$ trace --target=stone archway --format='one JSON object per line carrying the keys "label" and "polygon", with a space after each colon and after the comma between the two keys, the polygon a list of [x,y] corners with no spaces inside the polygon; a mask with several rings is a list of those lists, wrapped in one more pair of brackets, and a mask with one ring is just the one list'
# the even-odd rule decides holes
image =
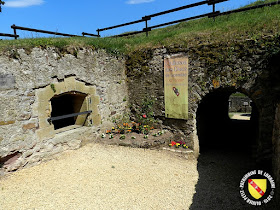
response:
{"label": "stone archway", "polygon": [[[52,108],[51,117],[58,117],[64,115],[68,115],[74,113],[80,113],[88,111],[88,104],[87,99],[88,101],[88,95],[83,93],[81,93],[74,91],[70,91],[72,92],[67,92],[62,94],[56,95],[50,99]],[[59,120],[57,120],[50,122],[54,125],[54,129],[57,130],[71,125],[82,126],[86,124],[92,124],[91,120],[87,120],[88,114],[82,114],[84,115],[79,115],[71,117],[64,118]]]}
{"label": "stone archway", "polygon": [[[68,105],[73,112],[77,108],[77,104],[80,104],[79,110],[74,112],[89,110],[93,111],[86,117],[86,122],[84,118],[82,124],[77,121],[84,117],[78,116],[73,124],[79,124],[88,126],[97,125],[101,124],[101,117],[99,113],[97,105],[99,104],[99,96],[96,95],[96,88],[93,86],[87,86],[84,82],[78,81],[73,76],[64,79],[64,81],[54,83],[42,88],[35,90],[36,102],[34,108],[34,113],[38,114],[39,122],[39,128],[36,132],[38,138],[42,140],[52,138],[56,135],[56,128],[53,123],[48,120],[52,115],[52,102],[56,101],[56,98],[60,97],[64,97],[64,102],[67,98],[69,103],[74,103]],[[80,97],[73,96],[78,94]],[[66,123],[63,127],[67,127]],[[82,101],[79,102],[80,98]],[[63,113],[60,114],[63,115]]]}
{"label": "stone archway", "polygon": [[[278,150],[276,145],[272,145],[272,134],[274,121],[270,119],[275,117],[273,109],[273,101],[265,100],[268,94],[264,94],[266,90],[264,88],[253,91],[245,91],[240,88],[226,87],[219,87],[212,90],[203,97],[198,104],[196,115],[198,147],[200,150],[197,167],[199,175],[199,180],[196,186],[196,194],[194,195],[192,209],[203,206],[211,206],[213,200],[217,199],[225,206],[230,206],[237,208],[244,205],[243,201],[240,197],[240,193],[236,190],[236,186],[239,186],[241,178],[250,171],[258,169],[274,175],[276,181],[279,187],[279,175],[277,174],[279,167],[277,166]],[[245,93],[254,103],[252,107],[252,115],[250,121],[234,121],[229,118],[228,113],[228,98],[231,94],[236,91]],[[275,133],[274,144],[278,141],[278,134],[279,126],[276,124],[274,128]],[[225,188],[229,193],[212,193],[215,192],[223,192]],[[274,165],[272,169],[273,150],[274,149]],[[277,114],[276,121],[279,121]],[[275,205],[272,201],[270,205]],[[203,196],[203,201],[200,200]]]}
{"label": "stone archway", "polygon": [[[273,147],[272,142],[272,135],[274,122],[275,110],[274,103],[270,96],[269,91],[264,85],[257,80],[255,83],[245,83],[242,85],[236,85],[230,86],[221,82],[217,85],[210,86],[209,90],[205,90],[194,107],[194,117],[195,115],[193,139],[194,150],[198,157],[201,148],[201,144],[208,143],[204,140],[211,138],[218,142],[216,144],[224,143],[224,137],[230,133],[233,133],[228,137],[232,140],[229,141],[231,147],[237,147],[240,143],[242,146],[242,138],[240,139],[237,132],[233,132],[234,129],[238,129],[244,134],[244,138],[249,137],[251,141],[246,141],[247,147],[257,163],[265,168],[262,168],[270,172],[271,172],[272,166]],[[251,121],[251,125],[242,125],[233,123],[229,120],[228,113],[228,97],[235,92],[240,92],[246,95],[254,102],[253,111],[253,116]],[[206,128],[206,132],[201,132],[201,129]],[[246,132],[246,130],[251,129],[251,132]],[[220,129],[216,130],[218,126]]]}
{"label": "stone archway", "polygon": [[201,101],[198,106],[196,115],[197,135],[198,135],[200,151],[213,147],[218,148],[224,148],[231,149],[229,148],[242,149],[253,150],[253,148],[256,148],[258,132],[258,127],[259,117],[258,110],[254,103],[252,103],[252,116],[250,121],[233,120],[229,118],[228,113],[229,105],[228,107],[229,96],[236,91],[232,88],[220,88],[214,90],[206,95]]}

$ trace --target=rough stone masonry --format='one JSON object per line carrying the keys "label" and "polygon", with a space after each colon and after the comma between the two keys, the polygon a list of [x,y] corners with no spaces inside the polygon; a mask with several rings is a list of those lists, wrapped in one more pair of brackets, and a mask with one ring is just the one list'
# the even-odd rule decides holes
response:
{"label": "rough stone masonry", "polygon": [[[241,147],[245,143],[238,135],[242,130],[246,134],[250,130],[253,135],[248,136],[253,155],[256,161],[261,165],[268,170],[273,170],[273,175],[277,181],[278,188],[280,188],[279,175],[279,108],[275,111],[279,103],[280,93],[280,74],[279,63],[280,53],[279,49],[280,39],[279,35],[268,36],[258,40],[235,40],[228,42],[210,41],[197,38],[197,43],[186,43],[186,45],[172,46],[155,49],[142,49],[135,52],[128,57],[126,61],[129,93],[129,100],[132,105],[131,111],[135,113],[143,98],[148,97],[156,98],[155,111],[155,115],[162,120],[164,124],[168,126],[175,131],[181,132],[196,154],[198,154],[202,144],[210,145],[215,139],[217,144],[226,144],[231,147]],[[165,55],[173,55],[181,53],[188,56],[189,60],[188,102],[189,106],[189,113],[188,120],[166,119],[164,115],[163,61]],[[236,92],[240,92],[249,97],[252,102],[252,112],[251,121],[247,131],[242,127],[236,127],[230,120],[228,116],[228,100],[230,95]]]}
{"label": "rough stone masonry", "polygon": [[[210,139],[215,139],[214,135],[208,135],[219,125],[219,132],[226,134],[233,133],[227,114],[228,110],[228,97],[235,92],[245,93],[253,101],[252,114],[252,121],[256,129],[252,144],[256,153],[256,160],[268,166],[273,165],[274,176],[279,185],[279,107],[276,111],[280,99],[279,36],[269,36],[259,40],[237,40],[231,43],[211,43],[207,42],[186,46],[177,46],[155,49],[141,49],[124,58],[108,54],[102,50],[82,49],[69,53],[64,54],[54,47],[45,49],[35,48],[29,53],[23,49],[15,50],[0,56],[0,157],[3,170],[10,171],[42,161],[63,150],[77,148],[82,144],[95,138],[101,127],[111,126],[111,118],[115,115],[122,115],[127,112],[137,113],[137,108],[143,99],[148,96],[157,99],[154,108],[155,117],[161,119],[162,123],[172,130],[185,136],[191,148],[198,156],[200,145]],[[189,96],[188,100],[189,108],[188,120],[166,119],[164,114],[163,60],[165,55],[173,55],[181,53],[187,55],[189,59]],[[53,108],[50,102],[54,97],[69,92],[76,94],[81,94],[85,98],[81,103],[81,111],[92,109],[93,111],[82,125],[78,122],[77,128],[58,133],[48,121]],[[235,144],[239,138],[233,138]],[[128,111],[128,102],[130,106]]]}
{"label": "rough stone masonry", "polygon": [[[0,157],[1,171],[13,171],[25,166],[29,166],[40,162],[49,158],[53,155],[68,149],[76,149],[86,142],[95,140],[98,133],[102,126],[111,126],[111,117],[114,115],[121,115],[127,111],[127,102],[122,99],[127,98],[127,90],[125,70],[125,63],[123,58],[110,55],[102,50],[95,51],[91,49],[83,49],[78,51],[73,55],[70,53],[62,54],[55,48],[42,49],[38,48],[34,48],[31,52],[27,52],[23,49],[15,50],[0,56]],[[85,120],[85,115],[78,116],[74,125],[76,129],[70,129],[66,132],[57,132],[54,128],[53,124],[48,121],[51,116],[52,107],[50,102],[53,97],[66,93],[73,93],[75,97],[82,94],[85,96],[84,102],[80,102],[81,107],[78,112],[90,110],[92,111]]]}

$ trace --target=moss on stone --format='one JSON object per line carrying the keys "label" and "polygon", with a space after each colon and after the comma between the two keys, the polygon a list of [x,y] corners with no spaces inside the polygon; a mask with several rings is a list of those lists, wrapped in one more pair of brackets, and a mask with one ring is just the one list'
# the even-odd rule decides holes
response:
{"label": "moss on stone", "polygon": [[139,50],[134,52],[129,55],[126,61],[126,67],[127,67],[126,71],[126,75],[129,77],[140,77],[144,75],[149,72],[149,62],[152,58],[152,50],[147,50],[143,49],[145,50]]}

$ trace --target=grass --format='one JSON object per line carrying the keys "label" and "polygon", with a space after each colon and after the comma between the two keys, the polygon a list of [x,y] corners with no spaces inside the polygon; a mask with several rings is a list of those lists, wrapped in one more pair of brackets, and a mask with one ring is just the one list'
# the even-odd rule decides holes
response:
{"label": "grass", "polygon": [[232,118],[234,114],[235,113],[230,113],[228,114],[230,119],[232,119]]}
{"label": "grass", "polygon": [[[216,42],[231,42],[234,40],[238,40],[251,39],[256,40],[267,35],[280,35],[280,5],[262,8],[245,12],[233,14],[226,16],[217,17],[215,22],[210,18],[203,18],[196,20],[185,22],[167,27],[154,30],[149,33],[149,37],[146,37],[145,34],[140,34],[128,37],[116,38],[111,38],[107,37],[103,38],[76,37],[72,38],[39,38],[12,40],[4,40],[0,42],[0,51],[5,51],[20,48],[30,49],[34,47],[56,47],[60,49],[70,46],[79,47],[88,47],[105,49],[109,52],[116,54],[129,54],[136,50],[144,48],[150,48],[180,46],[184,46],[186,47],[203,43]],[[247,6],[271,2],[274,2],[275,0],[260,0]]]}
{"label": "grass", "polygon": [[249,97],[244,94],[239,92],[235,92],[237,93],[234,93],[230,96],[241,97],[245,98],[246,96],[246,98]]}

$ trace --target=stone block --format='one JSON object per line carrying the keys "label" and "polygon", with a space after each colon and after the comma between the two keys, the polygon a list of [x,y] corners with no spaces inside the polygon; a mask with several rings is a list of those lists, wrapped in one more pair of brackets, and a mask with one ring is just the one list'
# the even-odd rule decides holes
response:
{"label": "stone block", "polygon": [[27,113],[25,114],[21,114],[19,117],[19,121],[23,121],[28,120],[31,118],[31,114]]}
{"label": "stone block", "polygon": [[40,89],[37,89],[35,92],[36,97],[36,101],[40,102],[39,103],[48,101],[49,99],[48,100],[45,96],[45,92],[44,88]]}
{"label": "stone block", "polygon": [[46,117],[39,117],[39,128],[42,129],[40,128],[45,128],[51,125],[50,124],[49,122],[48,122]]}
{"label": "stone block", "polygon": [[81,92],[85,91],[84,90],[84,88],[85,84],[83,82],[77,81],[76,82],[76,91]]}
{"label": "stone block", "polygon": [[58,95],[62,93],[67,92],[67,89],[64,82],[57,82],[59,83],[54,83],[55,90],[56,90],[55,94]]}
{"label": "stone block", "polygon": [[38,112],[39,104],[40,103],[36,102],[31,105],[32,109],[32,117],[37,117],[38,116]]}
{"label": "stone block", "polygon": [[53,150],[54,146],[54,145],[50,143],[50,144],[43,145],[43,147],[41,151],[42,153],[47,152],[49,152]]}
{"label": "stone block", "polygon": [[6,90],[15,88],[16,84],[15,80],[15,76],[14,76],[11,74],[0,74],[0,90]]}
{"label": "stone block", "polygon": [[37,124],[35,123],[29,123],[24,125],[23,124],[22,128],[24,131],[29,130],[35,130],[37,128]]}
{"label": "stone block", "polygon": [[44,88],[44,93],[43,91],[44,95],[41,97],[44,97],[44,101],[48,101],[54,96],[56,92],[54,91],[56,91],[55,86],[54,84],[54,89],[50,87],[52,86],[49,85],[48,86]]}
{"label": "stone block", "polygon": [[83,93],[90,94],[90,90],[89,86],[84,86],[83,89]]}
{"label": "stone block", "polygon": [[38,113],[38,116],[43,118],[47,118],[50,112],[50,102],[48,101],[41,101],[43,102],[39,102],[38,105],[38,111],[37,109]]}
{"label": "stone block", "polygon": [[99,110],[98,110],[97,106],[93,106],[89,108],[92,108],[89,110],[93,110],[92,111],[93,116],[95,114],[99,114]]}
{"label": "stone block", "polygon": [[28,97],[32,97],[36,95],[35,94],[32,90],[32,92],[28,92],[27,95]]}
{"label": "stone block", "polygon": [[94,86],[88,86],[89,88],[89,93],[91,96],[95,96],[96,94],[96,87]]}
{"label": "stone block", "polygon": [[14,119],[13,121],[0,121],[0,126],[8,125],[13,124],[15,123]]}
{"label": "stone block", "polygon": [[94,105],[98,105],[100,101],[100,97],[96,95],[92,97],[92,104]]}
{"label": "stone block", "polygon": [[51,125],[50,126],[36,130],[36,134],[40,141],[41,140],[52,138],[55,136],[54,127],[55,126]]}
{"label": "stone block", "polygon": [[64,81],[67,92],[71,91],[75,91],[76,89],[76,82],[75,77],[69,77],[64,80]]}
{"label": "stone block", "polygon": [[95,126],[97,126],[101,124],[101,115],[100,114],[96,114],[92,116],[93,124]]}

